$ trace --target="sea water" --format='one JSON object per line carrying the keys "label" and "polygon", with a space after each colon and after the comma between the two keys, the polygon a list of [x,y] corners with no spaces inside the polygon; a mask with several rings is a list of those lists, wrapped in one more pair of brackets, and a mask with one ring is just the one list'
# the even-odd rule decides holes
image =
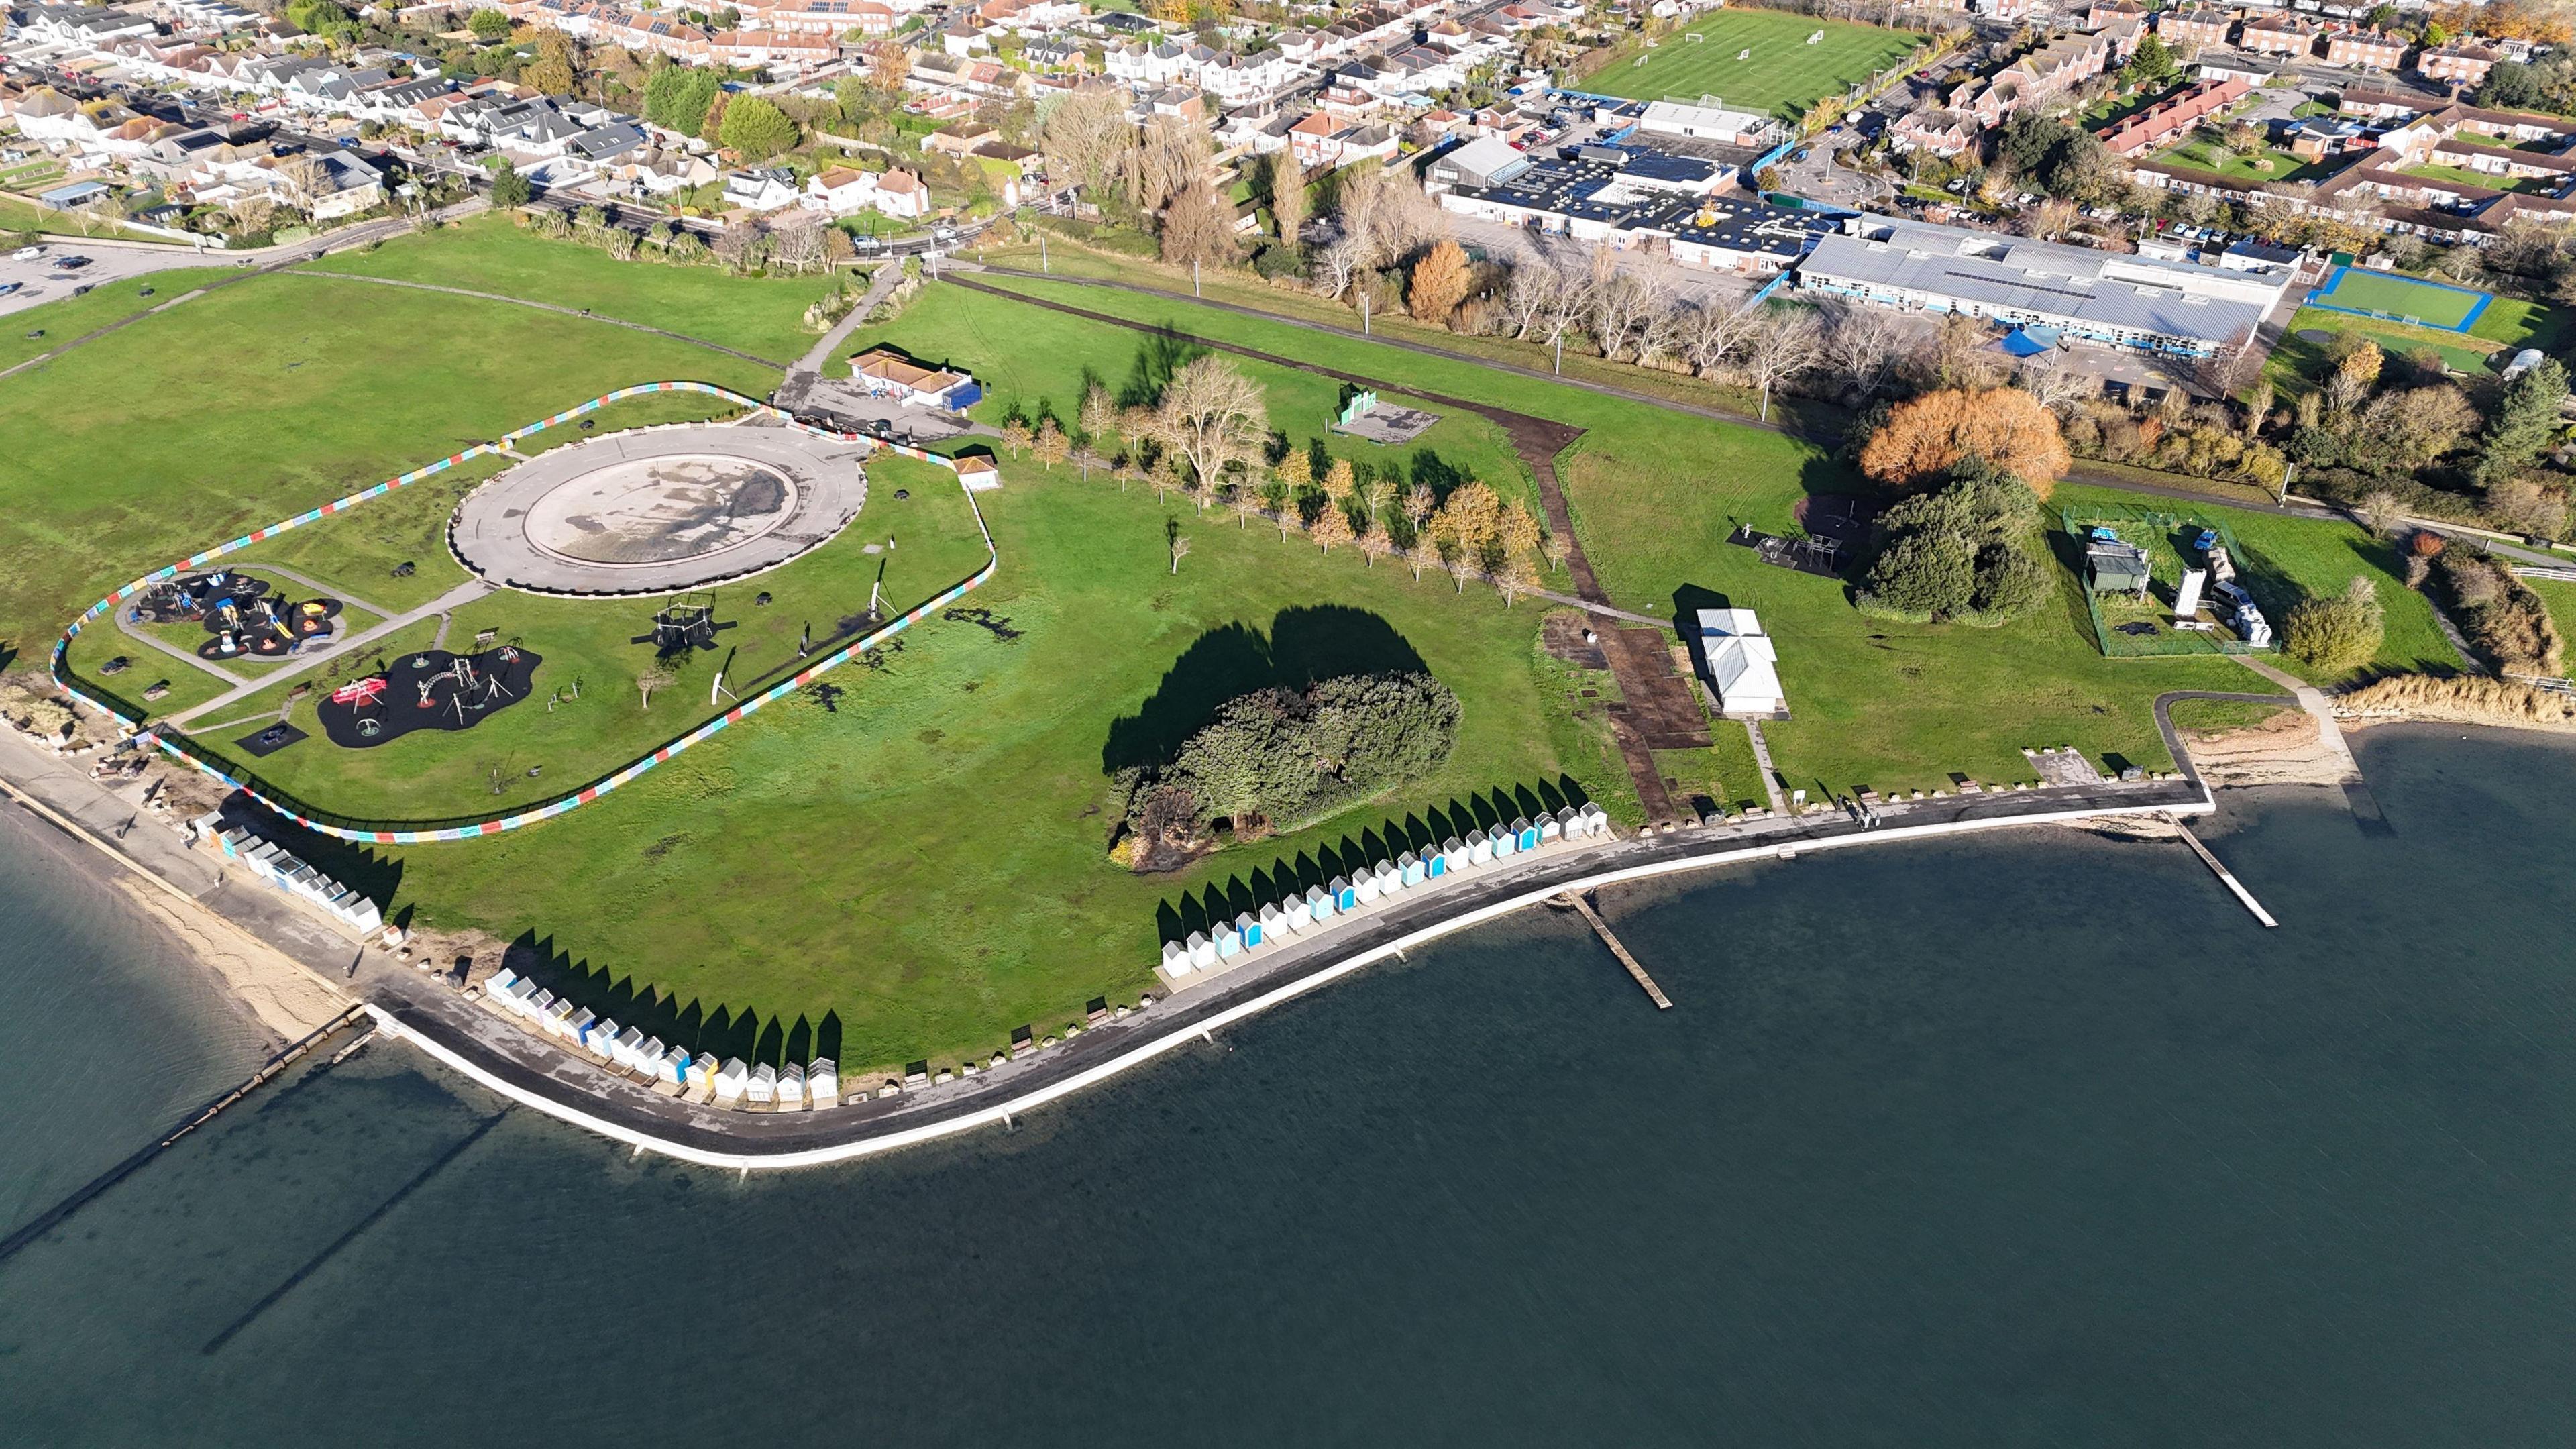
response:
{"label": "sea water", "polygon": [[[886,1443],[2543,1445],[2576,1436],[2576,955],[2567,941],[2576,851],[2576,747],[2543,737],[2399,729],[2364,735],[2360,753],[2395,833],[2364,835],[2332,791],[2236,793],[2202,833],[2283,924],[2265,932],[2182,847],[2045,830],[1825,854],[1604,897],[1605,913],[1678,1005],[1657,1013],[1576,919],[1534,912],[1360,976],[999,1131],[835,1169],[748,1178],[641,1157],[507,1106],[390,1042],[265,1090],[0,1267],[0,1441],[31,1444]],[[0,1196],[22,1216],[155,1131],[171,1105],[245,1065],[240,1029],[106,901],[37,945],[0,931],[10,1059],[144,1052],[154,1091],[77,1092],[39,1071],[0,1077]],[[0,914],[68,910],[60,870],[0,837]]]}

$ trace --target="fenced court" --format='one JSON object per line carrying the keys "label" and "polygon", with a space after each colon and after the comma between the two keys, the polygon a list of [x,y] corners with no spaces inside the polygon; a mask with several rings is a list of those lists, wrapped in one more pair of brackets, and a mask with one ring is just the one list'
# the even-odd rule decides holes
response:
{"label": "fenced court", "polygon": [[2313,289],[2305,299],[2308,306],[2439,330],[2467,334],[2494,298],[2490,294],[2472,289],[2403,276],[2337,266],[2321,288]]}
{"label": "fenced court", "polygon": [[1896,66],[1928,42],[1913,32],[1771,11],[1723,10],[1677,34],[1659,37],[1650,48],[1621,52],[1582,83],[1589,92],[1629,99],[1720,97],[1729,107],[1768,114],[1795,123],[1817,99],[1839,96]]}
{"label": "fenced court", "polygon": [[[2205,528],[2215,531],[2237,570],[2237,581],[2247,588],[2277,630],[2284,616],[2286,590],[2277,587],[2261,560],[2249,556],[2224,522],[2170,513],[2136,505],[2090,504],[2061,512],[2057,544],[2060,560],[2074,569],[2100,649],[2107,658],[2129,658],[2276,653],[2277,647],[2251,647],[2223,622],[2213,629],[2174,629],[2171,605],[2189,554],[2189,542]],[[2151,582],[2145,604],[2126,594],[2096,594],[2083,577],[2082,549],[2092,527],[2112,528],[2122,540],[2147,551]],[[2203,618],[2212,612],[2204,597]]]}

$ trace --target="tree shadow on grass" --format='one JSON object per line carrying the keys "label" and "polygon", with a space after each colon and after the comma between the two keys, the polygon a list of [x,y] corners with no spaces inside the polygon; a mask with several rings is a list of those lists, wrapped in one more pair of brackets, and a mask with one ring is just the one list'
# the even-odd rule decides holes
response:
{"label": "tree shadow on grass", "polygon": [[1168,325],[1147,335],[1138,348],[1127,380],[1116,395],[1121,407],[1151,407],[1158,403],[1174,375],[1190,362],[1212,350],[1188,338]]}
{"label": "tree shadow on grass", "polygon": [[531,930],[512,941],[503,959],[507,968],[604,1019],[637,1029],[646,1037],[725,1061],[738,1058],[749,1064],[802,1065],[820,1056],[839,1062],[845,1028],[836,1011],[826,1012],[818,1022],[803,1013],[793,1019],[678,997],[605,967],[578,960]]}
{"label": "tree shadow on grass", "polygon": [[1207,631],[1185,649],[1138,712],[1113,722],[1102,752],[1103,773],[1166,762],[1189,735],[1208,723],[1224,703],[1247,693],[1274,686],[1302,689],[1322,679],[1360,673],[1428,671],[1425,662],[1391,624],[1374,613],[1336,605],[1284,609],[1274,619],[1268,636],[1245,624],[1232,623]]}

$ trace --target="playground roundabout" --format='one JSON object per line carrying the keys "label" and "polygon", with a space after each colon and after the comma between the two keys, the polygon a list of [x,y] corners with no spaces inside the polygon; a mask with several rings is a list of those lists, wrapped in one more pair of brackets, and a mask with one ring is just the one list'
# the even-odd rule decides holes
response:
{"label": "playground roundabout", "polygon": [[677,593],[772,570],[829,541],[856,517],[865,500],[867,445],[784,426],[693,424],[605,435],[543,452],[493,478],[465,498],[450,525],[450,545],[460,561],[484,578],[522,592],[593,597]]}

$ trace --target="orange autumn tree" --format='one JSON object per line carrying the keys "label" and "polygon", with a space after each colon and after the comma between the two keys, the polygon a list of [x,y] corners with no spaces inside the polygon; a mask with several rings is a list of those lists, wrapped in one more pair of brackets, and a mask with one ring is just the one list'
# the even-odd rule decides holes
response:
{"label": "orange autumn tree", "polygon": [[1409,307],[1416,319],[1436,325],[1445,323],[1468,293],[1471,283],[1471,263],[1457,242],[1445,240],[1434,246],[1415,264],[1411,276]]}
{"label": "orange autumn tree", "polygon": [[2044,500],[2071,460],[2055,416],[2028,393],[2012,387],[1979,390],[1949,389],[1926,394],[1896,406],[1861,450],[1861,468],[1874,479],[1902,488],[1935,480],[1949,473],[1964,458],[1973,454],[2022,479]]}

